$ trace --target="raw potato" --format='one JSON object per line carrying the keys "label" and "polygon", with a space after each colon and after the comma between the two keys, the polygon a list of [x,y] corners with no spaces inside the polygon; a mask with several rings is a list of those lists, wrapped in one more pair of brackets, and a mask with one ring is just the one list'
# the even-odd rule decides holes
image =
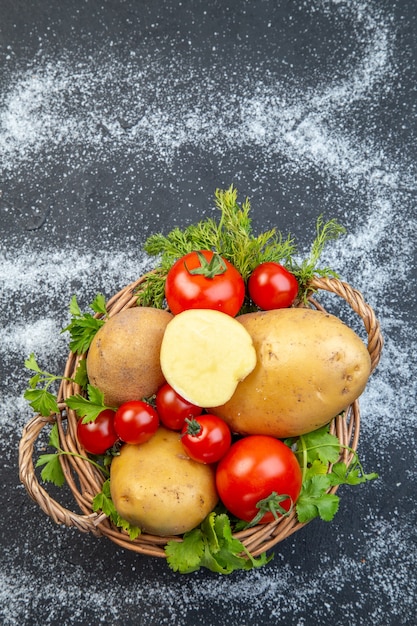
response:
{"label": "raw potato", "polygon": [[231,398],[239,381],[243,380],[256,366],[256,354],[250,335],[236,319],[222,312],[209,309],[191,309],[176,315],[167,326],[162,343],[160,356],[162,370],[167,381],[180,395],[197,406],[206,407],[224,403]]}
{"label": "raw potato", "polygon": [[90,383],[104,393],[104,399],[107,406],[116,407],[127,401],[140,399],[152,396],[165,381],[160,365],[159,356],[162,339],[166,326],[172,318],[172,314],[162,310],[149,307],[134,307],[122,311],[114,315],[99,329],[90,346],[87,356],[87,374]]}
{"label": "raw potato", "polygon": [[282,438],[304,434],[325,425],[359,396],[365,388],[371,369],[370,357],[365,345],[353,331],[336,317],[316,310],[303,308],[291,308],[242,315],[238,319],[252,337],[257,353],[257,365],[253,372],[239,385],[230,401],[221,406],[213,407],[212,412],[223,418],[234,431],[244,434],[267,434]]}
{"label": "raw potato", "polygon": [[182,534],[198,526],[217,504],[218,497],[215,485],[214,467],[194,461],[187,456],[181,443],[179,433],[160,427],[154,436],[144,444],[134,445],[126,444],[121,448],[120,455],[113,458],[110,468],[110,483],[112,500],[120,516],[143,531],[160,536],[166,536]]}

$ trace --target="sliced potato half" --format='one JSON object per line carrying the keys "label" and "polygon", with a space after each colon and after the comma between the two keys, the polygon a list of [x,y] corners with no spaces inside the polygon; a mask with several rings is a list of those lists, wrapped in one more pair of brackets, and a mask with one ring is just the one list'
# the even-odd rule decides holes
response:
{"label": "sliced potato half", "polygon": [[195,404],[202,407],[218,406],[228,401],[232,396],[238,383],[244,379],[256,366],[256,353],[250,334],[235,318],[216,310],[206,309],[191,309],[178,314],[168,323],[162,340],[160,356],[162,371],[167,381],[182,397]]}

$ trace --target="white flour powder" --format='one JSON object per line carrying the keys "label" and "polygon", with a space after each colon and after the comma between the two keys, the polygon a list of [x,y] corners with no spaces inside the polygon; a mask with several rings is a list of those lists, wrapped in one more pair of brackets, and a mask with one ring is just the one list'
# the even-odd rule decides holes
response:
{"label": "white flour powder", "polygon": [[[271,180],[286,181],[299,174],[320,182],[326,201],[332,202],[332,188],[337,190],[339,217],[348,227],[348,235],[327,249],[322,263],[332,265],[344,279],[361,289],[381,320],[386,340],[384,358],[362,398],[362,458],[380,459],[382,477],[382,481],[394,479],[389,473],[390,442],[403,441],[408,450],[415,447],[416,417],[412,409],[416,394],[416,359],[413,341],[415,320],[401,316],[401,301],[414,301],[413,260],[417,230],[414,218],[416,182],[412,148],[416,138],[410,135],[401,152],[394,150],[388,132],[377,117],[380,106],[398,88],[401,51],[396,48],[393,23],[374,2],[321,1],[303,4],[312,15],[331,13],[341,29],[345,19],[353,22],[358,41],[345,60],[343,75],[308,86],[294,76],[287,82],[271,80],[271,59],[256,63],[245,75],[229,75],[223,58],[214,69],[198,69],[187,57],[171,56],[168,49],[159,57],[133,54],[128,64],[120,64],[110,46],[105,60],[63,54],[59,59],[40,53],[23,73],[10,71],[8,86],[0,98],[0,146],[3,174],[8,186],[25,183],[33,190],[48,186],[57,197],[74,169],[115,165],[121,158],[145,168],[157,161],[162,172],[169,172],[184,184],[190,174],[186,155],[201,152],[222,163],[230,157],[239,180],[239,156],[254,154],[252,189],[267,194]],[[417,566],[410,519],[393,514],[389,524],[375,512],[361,511],[361,530],[369,539],[369,551],[362,565],[342,552],[337,563],[318,563],[314,579],[286,565],[204,585],[198,576],[166,585],[142,580],[133,589],[116,583],[113,595],[106,593],[107,618],[98,623],[122,624],[121,607],[131,594],[148,598],[157,597],[166,617],[157,616],[160,624],[177,624],[199,598],[199,584],[232,615],[244,603],[247,619],[265,613],[273,623],[291,617],[291,624],[304,625],[303,613],[311,613],[317,623],[326,623],[331,611],[324,599],[338,596],[347,580],[351,586],[369,570],[371,588],[352,595],[352,625],[386,623],[378,608],[378,596],[391,599],[393,617],[407,624],[403,611],[411,609],[406,580]],[[59,331],[67,322],[69,297],[76,292],[85,307],[99,290],[109,296],[149,268],[149,261],[133,242],[114,253],[111,227],[101,230],[101,249],[95,252],[83,246],[75,253],[69,241],[62,247],[14,249],[14,239],[3,240],[0,256],[1,357],[5,392],[0,419],[3,445],[15,445],[17,432],[31,415],[20,397],[28,379],[25,372],[11,369],[10,362],[22,362],[33,350],[46,370],[61,366],[67,343]],[[50,596],[74,606],[75,619],[82,606],[93,609],[103,601],[100,590],[83,588],[82,568],[73,568],[65,585],[38,588],[38,604]],[[0,598],[11,607],[4,623],[14,624],[13,616],[27,602],[26,588],[35,588],[36,582],[13,569],[14,547],[6,549]],[[56,161],[67,159],[65,176],[50,187]],[[388,560],[392,545],[405,565],[391,570]],[[14,204],[4,201],[2,220],[16,220]],[[374,597],[369,622],[361,621],[361,608]],[[368,111],[366,128],[357,127],[356,111]],[[407,110],[400,110],[395,123],[407,126]],[[406,479],[415,485],[416,471],[410,465]],[[133,169],[124,174],[136,181]],[[13,312],[7,308],[10,301],[16,302]],[[350,213],[342,209],[344,196]],[[123,199],[130,207],[133,195]],[[88,221],[79,225],[88,233]],[[52,531],[59,541],[61,529]],[[116,218],[117,197],[112,207]],[[354,536],[343,539],[355,544]],[[369,488],[381,490],[377,482]],[[228,83],[220,89],[226,75]]]}

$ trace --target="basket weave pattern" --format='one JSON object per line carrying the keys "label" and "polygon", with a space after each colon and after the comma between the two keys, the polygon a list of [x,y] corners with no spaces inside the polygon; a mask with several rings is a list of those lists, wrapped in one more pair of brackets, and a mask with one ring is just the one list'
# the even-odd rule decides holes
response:
{"label": "basket weave pattern", "polygon": [[[164,547],[169,540],[181,541],[181,537],[161,537],[144,533],[132,541],[126,532],[113,525],[106,515],[92,510],[92,499],[101,490],[104,479],[100,471],[86,460],[72,455],[61,455],[60,460],[66,481],[81,512],[77,513],[67,509],[52,498],[39,482],[35,472],[33,458],[35,444],[43,428],[57,423],[62,450],[84,456],[85,452],[77,440],[77,415],[65,405],[65,398],[82,391],[73,381],[62,381],[58,394],[59,414],[48,417],[35,416],[24,427],[19,448],[19,476],[29,495],[55,523],[77,528],[80,532],[90,532],[97,536],[105,536],[122,547],[139,553],[157,557],[166,557]],[[367,346],[371,359],[372,372],[379,362],[383,341],[379,324],[372,309],[365,301],[361,293],[346,283],[334,278],[315,278],[311,282],[312,294],[322,290],[334,293],[344,299],[361,318],[367,334]],[[303,527],[293,510],[290,515],[267,524],[262,524],[234,534],[255,557],[261,554]],[[331,424],[331,432],[337,436],[342,446],[352,450],[343,449],[340,459],[348,464],[353,456],[353,451],[357,449],[360,429],[360,411],[358,399],[346,408],[345,412],[334,419]],[[137,305],[137,289],[143,281],[142,277],[113,296],[107,303],[108,314],[112,316],[124,309]],[[70,352],[63,376],[73,378],[81,357]],[[325,310],[312,295],[309,300],[311,306],[320,310]],[[332,487],[330,493],[335,493],[338,487]]]}

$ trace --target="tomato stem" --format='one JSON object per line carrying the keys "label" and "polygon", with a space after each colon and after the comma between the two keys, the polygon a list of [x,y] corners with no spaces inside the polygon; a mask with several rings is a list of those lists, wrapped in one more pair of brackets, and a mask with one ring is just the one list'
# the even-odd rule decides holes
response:
{"label": "tomato stem", "polygon": [[200,435],[202,428],[201,424],[194,418],[188,419],[190,418],[185,418],[185,424],[187,424],[187,428],[183,435],[188,435],[192,437],[197,437]]}
{"label": "tomato stem", "polygon": [[196,252],[201,266],[193,269],[188,268],[185,262],[183,262],[188,272],[192,275],[201,275],[209,279],[212,279],[217,276],[225,273],[227,269],[227,266],[223,258],[216,252],[214,252],[212,257],[209,262],[200,250]]}
{"label": "tomato stem", "polygon": [[[272,513],[274,519],[278,520],[279,516],[288,516],[291,512],[293,508],[293,499],[287,494],[277,494],[277,492],[272,492],[268,497],[261,500],[255,505],[259,510],[255,517],[247,524],[247,528],[257,525],[262,519],[266,513]],[[287,511],[280,503],[286,500],[290,500],[291,504]]]}

